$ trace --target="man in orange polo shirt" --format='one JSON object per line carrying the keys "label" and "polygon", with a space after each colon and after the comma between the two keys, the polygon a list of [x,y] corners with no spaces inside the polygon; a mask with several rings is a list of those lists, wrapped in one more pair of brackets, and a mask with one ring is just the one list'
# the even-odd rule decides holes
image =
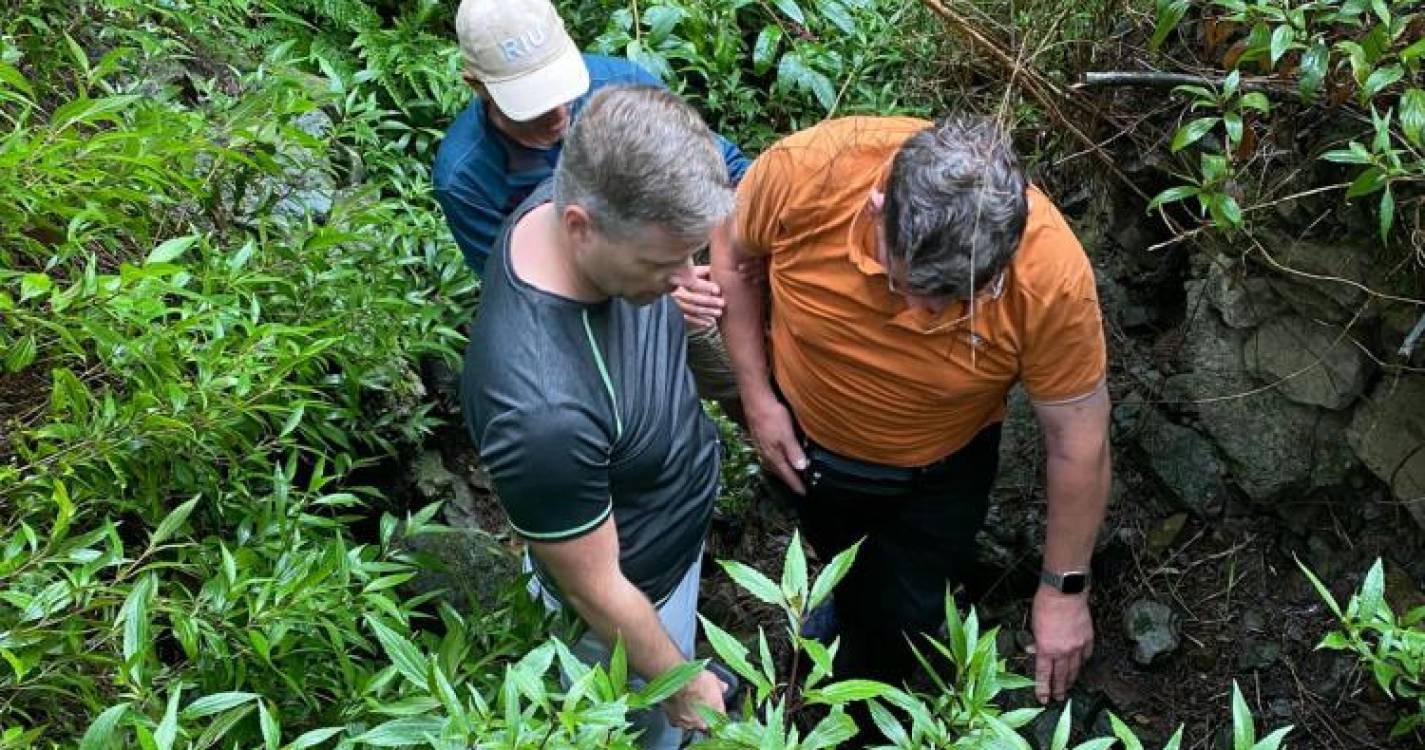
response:
{"label": "man in orange polo shirt", "polygon": [[[842,642],[837,675],[899,680],[915,665],[905,636],[934,631],[943,623],[943,593],[973,562],[974,537],[984,520],[997,468],[1000,427],[1009,388],[1024,383],[1047,445],[1048,525],[1041,580],[1032,608],[1038,700],[1061,699],[1092,650],[1093,630],[1087,600],[1089,563],[1110,485],[1105,343],[1091,266],[1080,244],[1047,197],[1027,182],[1003,130],[987,118],[955,117],[935,124],[919,119],[853,117],[829,121],[784,139],[756,160],[739,187],[734,246],[712,262],[728,303],[722,324],[754,442],[772,473],[798,495],[804,533],[823,560],[865,538],[856,563],[836,594]],[[765,264],[771,293],[770,342],[764,331],[764,301],[749,280],[747,264]]]}

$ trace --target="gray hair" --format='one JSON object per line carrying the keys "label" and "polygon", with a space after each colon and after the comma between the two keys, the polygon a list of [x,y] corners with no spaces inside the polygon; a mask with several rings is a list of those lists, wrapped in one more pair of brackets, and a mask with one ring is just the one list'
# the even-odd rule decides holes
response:
{"label": "gray hair", "polygon": [[588,211],[596,229],[607,236],[627,239],[648,225],[656,225],[680,239],[694,240],[704,237],[733,210],[734,198],[728,171],[714,136],[696,111],[682,99],[663,89],[650,86],[617,86],[601,89],[586,103],[566,138],[554,176],[553,199],[558,211],[574,203]]}
{"label": "gray hair", "polygon": [[904,268],[904,282],[911,293],[968,299],[1007,266],[1019,244],[1027,221],[1026,179],[1005,131],[989,117],[957,115],[946,118],[906,140],[895,156],[886,189],[885,222],[888,254],[892,267]]}

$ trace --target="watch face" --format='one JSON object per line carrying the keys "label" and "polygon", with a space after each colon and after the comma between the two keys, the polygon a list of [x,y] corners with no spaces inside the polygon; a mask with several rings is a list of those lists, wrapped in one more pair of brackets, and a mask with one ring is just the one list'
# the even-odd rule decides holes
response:
{"label": "watch face", "polygon": [[1087,577],[1084,573],[1067,573],[1062,576],[1062,582],[1059,590],[1066,594],[1076,594],[1081,593],[1086,589]]}

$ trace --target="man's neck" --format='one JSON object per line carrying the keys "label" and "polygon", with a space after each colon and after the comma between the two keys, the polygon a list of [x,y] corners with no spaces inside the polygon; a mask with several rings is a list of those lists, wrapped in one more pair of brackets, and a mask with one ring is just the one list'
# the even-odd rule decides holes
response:
{"label": "man's neck", "polygon": [[571,244],[552,202],[547,202],[529,211],[517,222],[511,234],[509,251],[512,271],[518,278],[543,291],[580,302],[594,303],[606,300],[607,295],[598,290],[579,266],[574,256]]}

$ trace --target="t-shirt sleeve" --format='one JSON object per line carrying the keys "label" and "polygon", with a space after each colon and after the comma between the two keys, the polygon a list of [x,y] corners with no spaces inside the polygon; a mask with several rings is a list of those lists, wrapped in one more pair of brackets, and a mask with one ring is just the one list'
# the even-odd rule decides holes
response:
{"label": "t-shirt sleeve", "polygon": [[1107,356],[1101,313],[1091,263],[1065,225],[1052,241],[1073,243],[1072,252],[1067,248],[1060,248],[1067,257],[1060,265],[1054,289],[1043,296],[1037,309],[1027,316],[1026,344],[1022,356],[1022,379],[1031,400],[1043,404],[1069,401],[1092,393],[1105,380]]}
{"label": "t-shirt sleeve", "polygon": [[781,226],[781,219],[790,195],[791,182],[789,170],[791,160],[787,152],[775,146],[755,160],[743,175],[737,191],[735,224],[738,238],[747,253],[756,256],[765,256],[772,254]]}
{"label": "t-shirt sleeve", "polygon": [[608,473],[609,444],[606,433],[586,410],[575,405],[546,405],[528,409],[516,409],[493,418],[479,437],[480,455],[513,528],[524,538],[537,541],[564,541],[575,539],[599,527],[612,511]]}

